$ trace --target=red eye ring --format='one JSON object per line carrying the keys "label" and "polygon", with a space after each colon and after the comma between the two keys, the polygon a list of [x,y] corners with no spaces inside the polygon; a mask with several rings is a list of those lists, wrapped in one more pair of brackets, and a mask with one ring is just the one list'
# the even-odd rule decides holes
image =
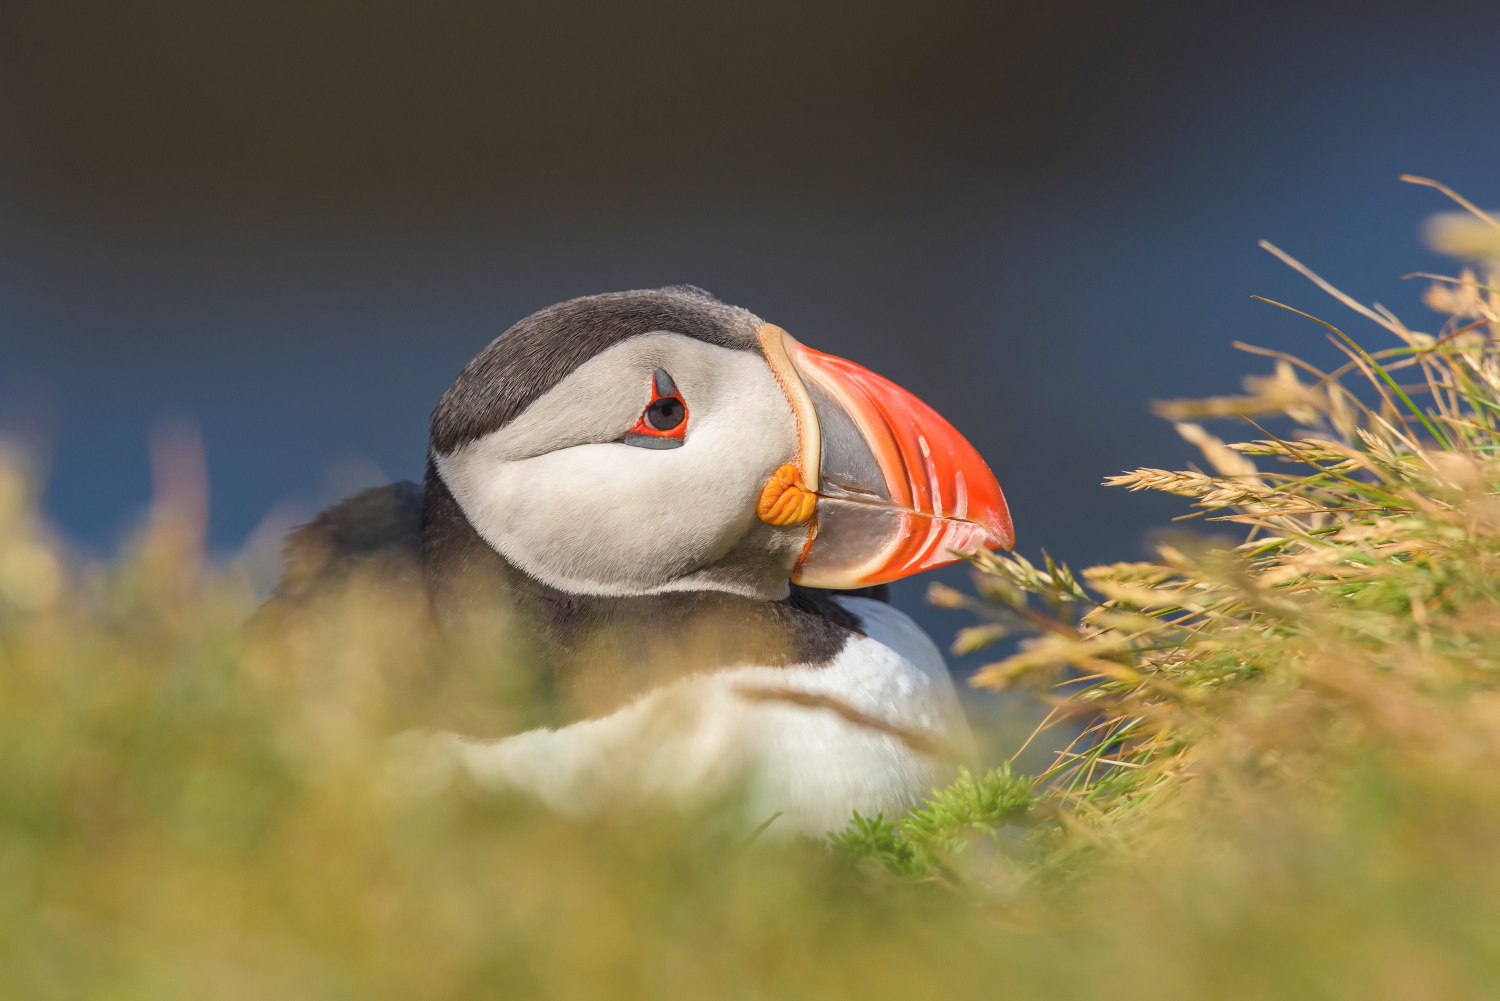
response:
{"label": "red eye ring", "polygon": [[627,432],[626,440],[639,436],[680,441],[684,439],[689,416],[688,408],[670,376],[661,369],[655,369],[652,381],[652,398],[633,427]]}

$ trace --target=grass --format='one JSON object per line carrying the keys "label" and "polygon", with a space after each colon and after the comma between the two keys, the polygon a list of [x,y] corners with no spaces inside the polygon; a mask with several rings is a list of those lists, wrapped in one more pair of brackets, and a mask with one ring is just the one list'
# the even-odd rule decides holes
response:
{"label": "grass", "polygon": [[[1500,294],[1470,271],[1434,281],[1426,300],[1447,318],[1435,335],[1415,332],[1387,312],[1344,301],[1385,329],[1395,346],[1369,350],[1321,319],[1340,364],[1327,372],[1282,355],[1239,396],[1157,404],[1204,456],[1205,470],[1135,469],[1113,483],[1183,496],[1189,521],[1155,561],[1071,570],[1048,559],[977,559],[974,592],[935,588],[934,600],[976,613],[956,645],[971,651],[1019,633],[1022,646],[976,674],[977,685],[1032,692],[1081,734],[1043,774],[969,774],[900,818],[858,817],[826,843],[746,841],[722,803],[687,813],[627,813],[576,821],[437,779],[390,737],[414,725],[500,733],[530,718],[526,665],[496,659],[504,634],[444,646],[416,626],[408,595],[357,579],[316,614],[273,628],[245,627],[254,595],[235,569],[202,558],[200,503],[164,451],[159,502],[139,537],[109,564],[72,558],[39,518],[21,457],[0,460],[0,997],[30,998],[1037,998],[1462,998],[1500,993],[1500,472]],[[1252,440],[1226,444],[1199,422],[1228,417]]]}

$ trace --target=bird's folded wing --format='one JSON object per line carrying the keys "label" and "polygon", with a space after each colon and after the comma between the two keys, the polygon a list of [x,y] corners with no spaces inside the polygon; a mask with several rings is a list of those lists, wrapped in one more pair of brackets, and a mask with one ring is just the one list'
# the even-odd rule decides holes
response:
{"label": "bird's folded wing", "polygon": [[418,573],[423,489],[418,483],[401,481],[364,490],[324,510],[312,521],[291,531],[283,545],[284,573],[272,600],[282,603],[300,603],[319,591],[344,584],[356,572],[387,575],[396,580],[415,580]]}

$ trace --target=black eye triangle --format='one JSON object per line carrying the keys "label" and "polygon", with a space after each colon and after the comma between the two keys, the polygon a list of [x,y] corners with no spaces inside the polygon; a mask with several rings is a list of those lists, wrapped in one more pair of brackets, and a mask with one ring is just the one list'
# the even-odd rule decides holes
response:
{"label": "black eye triangle", "polygon": [[657,397],[676,396],[677,392],[675,384],[669,375],[664,370],[657,368],[654,373],[654,392]]}

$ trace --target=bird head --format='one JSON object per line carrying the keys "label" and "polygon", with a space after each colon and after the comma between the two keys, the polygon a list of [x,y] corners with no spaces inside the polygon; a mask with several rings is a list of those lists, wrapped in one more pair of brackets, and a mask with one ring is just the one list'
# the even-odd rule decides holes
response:
{"label": "bird head", "polygon": [[543,309],[505,332],[469,363],[435,409],[431,439],[432,467],[477,535],[510,563],[547,586],[575,594],[627,596],[708,589],[767,599],[785,597],[790,582],[825,588],[857,588],[895,580],[983,549],[1011,548],[1014,531],[997,479],[972,446],[942,417],[910,393],[857,364],[805,347],[785,331],[688,285],[579,298]]}

